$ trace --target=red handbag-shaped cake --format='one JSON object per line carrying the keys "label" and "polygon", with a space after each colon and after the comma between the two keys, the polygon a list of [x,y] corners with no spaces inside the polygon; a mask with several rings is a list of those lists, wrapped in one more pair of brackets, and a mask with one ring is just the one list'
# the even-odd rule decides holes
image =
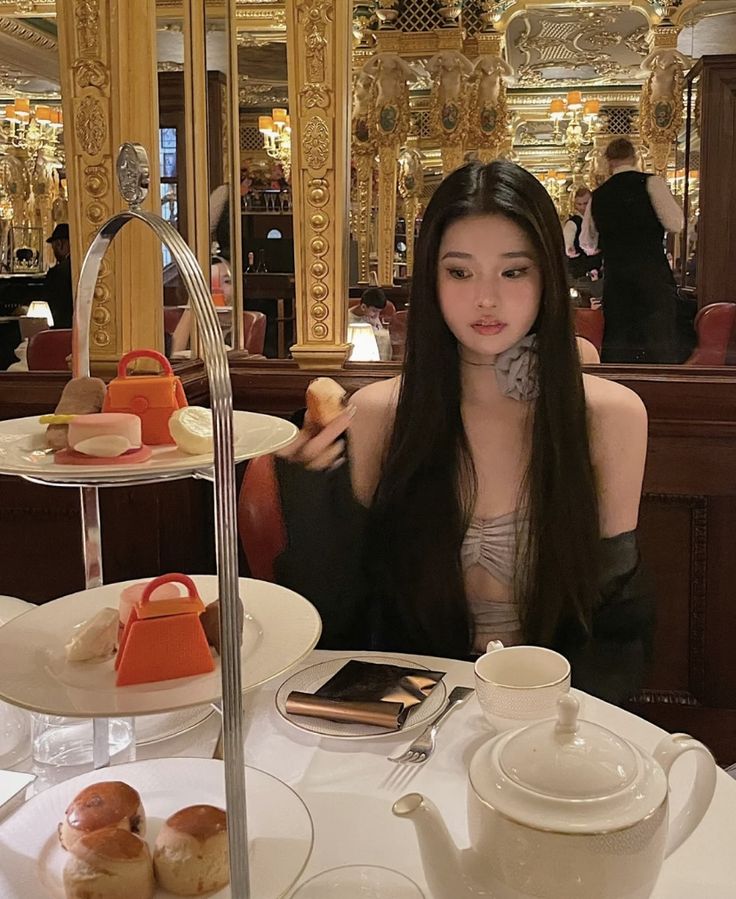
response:
{"label": "red handbag-shaped cake", "polygon": [[[120,359],[116,378],[109,383],[103,405],[102,412],[133,413],[141,419],[143,445],[162,445],[175,443],[170,433],[168,422],[174,411],[188,405],[180,379],[175,375],[167,358],[156,350],[142,349],[128,352]],[[137,358],[152,358],[162,366],[162,373],[155,375],[128,375],[127,368]]]}
{"label": "red handbag-shaped cake", "polygon": [[[139,602],[133,606],[121,639],[115,665],[117,673],[116,684],[120,686],[166,680],[212,672],[215,666],[200,619],[205,607],[191,578],[183,574],[175,573],[161,576],[148,583]],[[171,582],[182,584],[187,590],[187,595],[151,601],[151,595],[158,587]]]}

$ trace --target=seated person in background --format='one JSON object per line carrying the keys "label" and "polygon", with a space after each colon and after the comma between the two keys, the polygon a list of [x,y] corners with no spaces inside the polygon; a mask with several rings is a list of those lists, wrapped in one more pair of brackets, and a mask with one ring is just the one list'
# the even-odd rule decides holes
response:
{"label": "seated person in background", "polygon": [[43,298],[48,304],[52,314],[54,322],[53,327],[67,329],[72,327],[73,313],[73,294],[70,250],[69,227],[67,223],[59,223],[55,227],[51,235],[46,242],[51,245],[56,260],[56,264],[49,269],[45,278],[43,292]]}
{"label": "seated person in background", "polygon": [[310,598],[323,616],[323,647],[347,649],[368,648],[455,657],[479,654],[491,638],[553,647],[570,658],[575,686],[618,703],[640,686],[649,652],[654,605],[640,563],[636,532],[647,441],[647,414],[637,394],[615,382],[582,373],[573,334],[562,236],[553,202],[534,176],[508,161],[469,163],[447,176],[428,204],[418,241],[403,375],[360,388],[348,408],[320,430],[307,418],[298,439],[277,455],[276,468],[289,542],[274,564],[278,580]]}
{"label": "seated person in background", "polygon": [[381,313],[385,309],[387,301],[385,293],[380,287],[370,287],[363,292],[360,303],[355,307],[348,310],[348,323],[368,323],[373,327],[381,361],[390,361],[392,357],[392,350],[389,330],[381,321]]}

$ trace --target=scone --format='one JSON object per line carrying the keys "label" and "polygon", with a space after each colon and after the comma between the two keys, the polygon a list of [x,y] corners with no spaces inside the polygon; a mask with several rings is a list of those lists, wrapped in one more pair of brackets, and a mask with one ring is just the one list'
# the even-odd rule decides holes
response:
{"label": "scone", "polygon": [[154,896],[155,886],[151,856],[147,845],[143,840],[126,831],[111,826],[82,836],[74,845],[63,872],[63,880],[66,899],[150,899]]}
{"label": "scone", "polygon": [[221,809],[207,805],[197,805],[181,809],[168,819],[157,836],[153,859],[155,874],[159,884],[162,888],[180,896],[198,896],[220,889],[229,883],[228,843],[226,813]]}
{"label": "scone", "polygon": [[59,838],[62,846],[70,851],[77,841],[87,834],[109,827],[121,829],[141,836],[145,836],[145,813],[138,792],[126,783],[114,781],[93,784],[81,791],[67,808],[64,821],[59,825]]}
{"label": "scone", "polygon": [[310,420],[320,428],[324,427],[345,410],[346,391],[337,382],[330,378],[321,377],[314,380],[308,385],[306,393],[306,404]]}

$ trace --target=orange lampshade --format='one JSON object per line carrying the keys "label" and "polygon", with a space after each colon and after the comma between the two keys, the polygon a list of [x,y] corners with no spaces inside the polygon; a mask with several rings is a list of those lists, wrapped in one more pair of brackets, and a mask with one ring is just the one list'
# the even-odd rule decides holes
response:
{"label": "orange lampshade", "polygon": [[585,102],[584,107],[584,116],[597,116],[600,111],[600,101],[596,99],[592,99]]}
{"label": "orange lampshade", "polygon": [[15,104],[9,104],[4,108],[4,112],[3,117],[7,120],[12,121],[16,121]]}
{"label": "orange lampshade", "polygon": [[564,115],[565,109],[565,100],[559,99],[554,99],[550,102],[549,111],[550,115]]}
{"label": "orange lampshade", "polygon": [[49,106],[41,105],[36,107],[35,112],[35,117],[37,122],[42,123],[47,123],[51,121],[50,110]]}
{"label": "orange lampshade", "polygon": [[261,133],[267,134],[271,133],[274,129],[274,122],[271,116],[258,116],[258,126]]}
{"label": "orange lampshade", "polygon": [[30,116],[30,100],[27,98],[17,98],[15,102],[15,113],[17,118],[22,119],[28,119]]}
{"label": "orange lampshade", "polygon": [[287,121],[287,110],[283,108],[273,108],[272,113],[273,123],[278,127],[282,127],[286,125]]}
{"label": "orange lampshade", "polygon": [[60,110],[54,106],[53,108],[49,108],[49,122],[53,125],[60,125]]}
{"label": "orange lampshade", "polygon": [[567,95],[567,103],[568,107],[573,108],[580,108],[582,105],[582,95],[580,91],[570,91]]}

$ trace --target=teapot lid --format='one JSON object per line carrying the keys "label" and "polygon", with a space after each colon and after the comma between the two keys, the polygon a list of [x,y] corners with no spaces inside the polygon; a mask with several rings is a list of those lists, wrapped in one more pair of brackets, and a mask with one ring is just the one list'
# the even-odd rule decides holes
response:
{"label": "teapot lid", "polygon": [[533,828],[565,833],[600,833],[631,826],[656,810],[667,796],[667,780],[660,766],[634,746],[604,727],[579,719],[579,701],[573,694],[564,694],[558,701],[558,717],[503,734],[481,747],[472,759],[469,773],[471,786],[480,799],[508,817]]}

